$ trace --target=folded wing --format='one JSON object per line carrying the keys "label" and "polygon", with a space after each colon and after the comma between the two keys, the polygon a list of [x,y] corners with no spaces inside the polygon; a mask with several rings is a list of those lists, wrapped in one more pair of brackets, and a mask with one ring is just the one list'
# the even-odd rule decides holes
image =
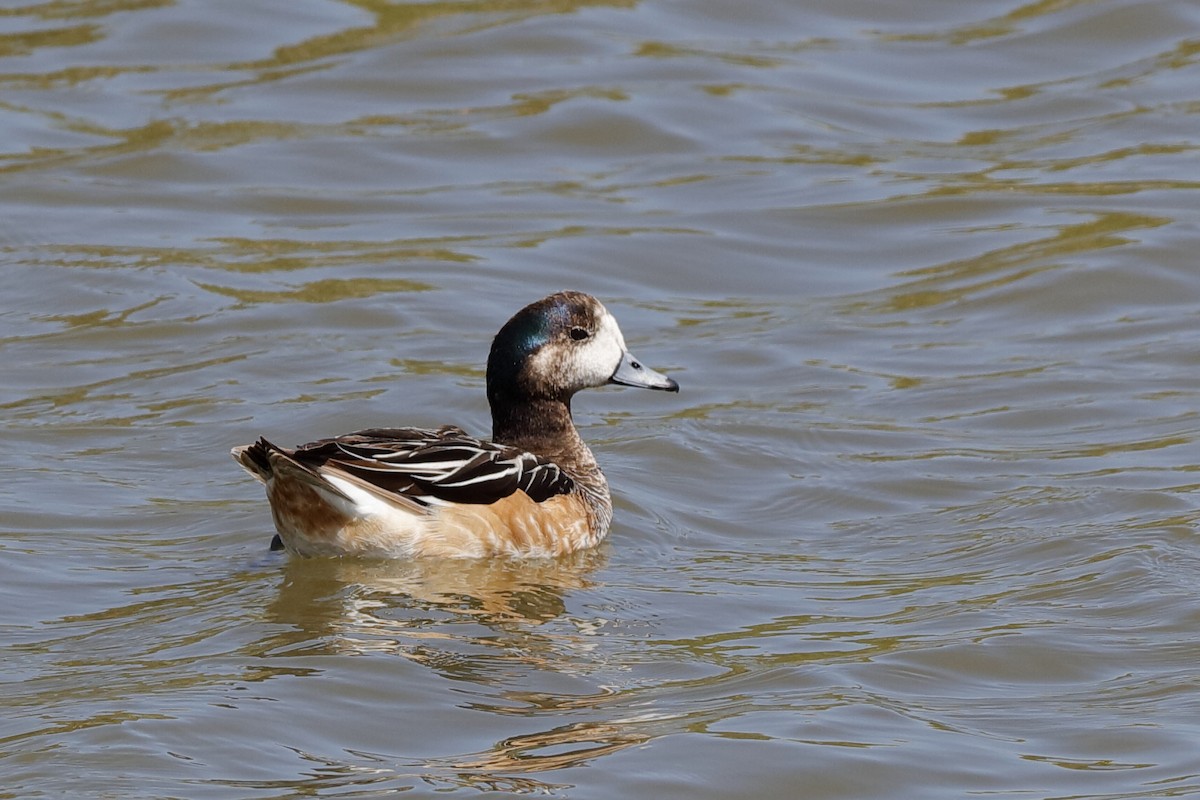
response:
{"label": "folded wing", "polygon": [[434,430],[412,428],[370,429],[309,443],[287,453],[295,461],[312,468],[331,467],[354,476],[384,491],[402,495],[430,506],[438,501],[473,504],[490,504],[521,490],[537,503],[572,490],[574,482],[553,462],[520,449],[474,438],[455,426],[447,426]]}

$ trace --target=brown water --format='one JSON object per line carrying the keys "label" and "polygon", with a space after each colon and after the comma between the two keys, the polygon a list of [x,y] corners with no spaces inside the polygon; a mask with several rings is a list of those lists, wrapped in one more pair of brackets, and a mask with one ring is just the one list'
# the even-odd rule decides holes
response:
{"label": "brown water", "polygon": [[[1200,6],[1187,0],[1021,2],[479,2],[399,4],[305,0],[29,0],[0,8],[0,405],[5,423],[0,495],[0,797],[247,798],[538,794],[566,798],[1128,798],[1200,796],[1199,404]],[[618,516],[609,542],[595,552],[551,563],[379,563],[288,559],[266,551],[272,524],[260,491],[227,457],[228,448],[263,433],[288,444],[370,425],[455,423],[487,433],[482,365],[492,333],[521,304],[566,286],[596,293],[617,315],[635,352],[682,383],[680,396],[606,389],[577,399],[577,419],[613,483]]]}

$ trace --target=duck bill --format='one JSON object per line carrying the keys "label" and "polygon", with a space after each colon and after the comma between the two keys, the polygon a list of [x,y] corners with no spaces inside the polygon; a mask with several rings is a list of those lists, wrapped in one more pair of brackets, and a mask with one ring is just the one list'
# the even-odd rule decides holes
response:
{"label": "duck bill", "polygon": [[679,392],[679,384],[674,380],[645,366],[627,351],[622,354],[621,362],[609,380],[610,383],[634,387],[673,392]]}

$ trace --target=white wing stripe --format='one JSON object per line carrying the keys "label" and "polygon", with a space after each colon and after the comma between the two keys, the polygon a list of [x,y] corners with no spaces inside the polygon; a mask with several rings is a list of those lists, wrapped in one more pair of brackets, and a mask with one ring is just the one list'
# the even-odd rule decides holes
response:
{"label": "white wing stripe", "polygon": [[[434,481],[438,486],[450,488],[453,487],[463,487],[480,483],[502,480],[509,476],[518,474],[519,470],[514,467],[497,472],[487,473],[478,476],[457,481],[451,481],[443,479]],[[451,475],[446,478],[454,477]]]}
{"label": "white wing stripe", "polygon": [[[451,474],[460,471],[470,465],[470,462],[461,460],[432,462],[408,463],[402,463],[382,462],[376,458],[364,459],[360,456],[355,456],[354,464],[358,467],[381,472],[395,472],[407,474],[426,475],[431,477],[441,474]],[[377,463],[363,463],[364,460]]]}
{"label": "white wing stripe", "polygon": [[[441,500],[452,502],[459,498],[469,502],[485,502],[488,496],[502,497],[517,489],[528,491],[538,497],[566,490],[571,486],[570,478],[556,465],[518,448],[472,439],[456,429],[453,439],[431,431],[379,429],[349,435],[343,440],[326,440],[313,446],[332,443],[340,455],[333,458],[369,481],[378,480],[380,485],[415,498],[422,502],[430,502],[444,489],[449,496]],[[395,485],[403,481],[409,482],[406,486]]]}

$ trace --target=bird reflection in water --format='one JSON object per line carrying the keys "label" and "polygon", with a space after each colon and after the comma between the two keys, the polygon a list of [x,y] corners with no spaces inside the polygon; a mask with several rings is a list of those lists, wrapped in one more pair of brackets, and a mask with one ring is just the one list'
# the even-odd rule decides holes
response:
{"label": "bird reflection in water", "polygon": [[[493,632],[535,631],[537,627],[566,613],[565,594],[597,585],[589,577],[608,560],[603,548],[551,559],[512,560],[498,559],[430,559],[413,561],[342,559],[288,559],[283,565],[283,576],[276,598],[267,608],[269,620],[291,626],[295,642],[323,643],[332,652],[403,650],[415,640],[452,638],[439,627],[455,625],[455,639],[466,623],[478,623]],[[585,633],[590,623],[571,618],[577,630]]]}
{"label": "bird reflection in water", "polygon": [[508,736],[484,751],[415,761],[391,754],[356,752],[355,771],[366,768],[383,782],[418,780],[427,785],[460,786],[511,791],[547,791],[562,787],[540,780],[537,774],[575,766],[654,738],[653,720],[632,718],[625,725],[603,712],[597,721],[578,718],[619,700],[626,692],[610,685],[593,686],[593,691],[563,695],[513,689],[512,680],[535,671],[582,675],[605,666],[597,639],[606,621],[587,611],[568,610],[567,596],[603,586],[592,577],[608,560],[603,548],[554,559],[522,561],[488,560],[368,561],[352,559],[287,559],[276,599],[268,607],[269,620],[287,625],[270,648],[275,653],[302,654],[397,653],[447,678],[477,684],[480,690],[472,706],[494,714],[546,718],[547,728]]}

